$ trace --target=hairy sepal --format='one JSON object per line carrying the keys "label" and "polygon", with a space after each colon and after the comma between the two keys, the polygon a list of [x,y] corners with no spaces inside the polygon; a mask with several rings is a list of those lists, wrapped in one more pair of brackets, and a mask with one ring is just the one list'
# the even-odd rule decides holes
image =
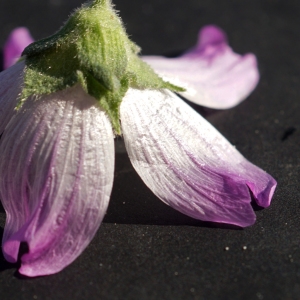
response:
{"label": "hairy sepal", "polygon": [[105,110],[109,117],[116,133],[120,133],[119,116],[119,108],[123,97],[130,86],[140,89],[170,89],[174,91],[182,91],[184,90],[163,80],[146,63],[142,62],[138,56],[139,48],[128,38],[122,23],[114,10],[110,1],[99,0],[84,5],[73,13],[67,22],[56,34],[28,46],[23,53],[26,58],[26,67],[24,79],[24,86],[20,99],[18,107],[21,107],[23,102],[32,95],[38,96],[48,94],[71,87],[78,83],[92,96],[97,99],[101,108]]}

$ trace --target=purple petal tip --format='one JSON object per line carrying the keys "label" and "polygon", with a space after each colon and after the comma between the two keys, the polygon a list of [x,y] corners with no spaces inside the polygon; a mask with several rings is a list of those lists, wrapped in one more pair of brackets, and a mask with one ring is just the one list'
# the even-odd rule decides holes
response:
{"label": "purple petal tip", "polygon": [[6,69],[13,65],[16,61],[20,58],[23,51],[28,45],[34,41],[28,29],[24,27],[18,27],[11,32],[4,46],[4,69]]}
{"label": "purple petal tip", "polygon": [[224,31],[218,27],[214,25],[208,25],[200,29],[198,36],[198,40],[197,47],[198,49],[202,49],[207,46],[210,45],[216,45],[220,44],[227,43],[227,39],[226,35]]}
{"label": "purple petal tip", "polygon": [[261,206],[262,207],[266,207],[270,206],[272,198],[274,194],[277,184],[277,183],[269,174],[270,180],[268,183],[266,187],[261,193],[257,194],[256,198],[257,204]]}

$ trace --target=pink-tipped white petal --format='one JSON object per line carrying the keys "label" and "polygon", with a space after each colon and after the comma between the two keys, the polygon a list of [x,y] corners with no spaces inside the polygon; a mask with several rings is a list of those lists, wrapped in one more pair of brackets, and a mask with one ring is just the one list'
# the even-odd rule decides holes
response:
{"label": "pink-tipped white petal", "polygon": [[15,113],[15,108],[18,103],[18,97],[21,92],[21,88],[23,83],[23,76],[25,64],[23,61],[16,64],[10,68],[0,73],[0,135],[2,134],[6,126],[12,117]]}
{"label": "pink-tipped white petal", "polygon": [[17,62],[17,61],[21,56],[22,53],[25,48],[26,47],[34,41],[28,29],[24,27],[18,27],[11,32],[6,42],[5,43],[3,50],[4,62],[4,69],[8,68]]}
{"label": "pink-tipped white petal", "polygon": [[168,91],[138,90],[130,89],[123,100],[120,111],[123,131],[126,147],[133,166],[146,184],[160,199],[172,207],[194,218],[206,221],[229,223],[244,227],[253,224],[255,220],[255,215],[250,204],[251,200],[250,189],[260,206],[269,206],[276,184],[275,180],[265,172],[249,162],[210,124],[174,94]]}
{"label": "pink-tipped white petal", "polygon": [[180,57],[174,58],[169,58],[158,56],[144,56],[141,58],[154,68],[155,71],[165,79],[173,83],[186,88],[186,92],[180,93],[189,100],[197,104],[217,109],[223,109],[230,108],[238,104],[242,101],[253,91],[257,84],[259,79],[256,57],[252,54],[241,55],[234,53],[227,43],[225,35],[222,30],[214,26],[206,26],[200,32],[197,46]]}
{"label": "pink-tipped white petal", "polygon": [[45,97],[39,100],[29,99],[11,121],[3,134],[0,147],[0,196],[7,214],[2,247],[5,258],[10,262],[17,262],[20,242],[27,242],[30,252],[22,255],[20,273],[27,276],[36,276],[52,274],[61,270],[73,261],[85,248],[91,240],[99,226],[106,211],[112,187],[114,166],[114,147],[112,127],[108,118],[104,112],[99,109],[95,100],[84,92],[80,85]]}

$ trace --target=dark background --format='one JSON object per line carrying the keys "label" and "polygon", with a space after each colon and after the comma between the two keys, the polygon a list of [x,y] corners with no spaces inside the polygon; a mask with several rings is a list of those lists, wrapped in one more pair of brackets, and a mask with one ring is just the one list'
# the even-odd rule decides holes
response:
{"label": "dark background", "polygon": [[[58,274],[52,276],[29,279],[20,278],[16,272],[17,266],[6,263],[0,253],[0,299],[208,299],[300,299],[300,232],[299,228],[300,194],[299,179],[300,111],[300,6],[299,1],[259,0],[153,0],[149,1],[135,0],[126,1],[115,0],[116,7],[120,12],[131,38],[143,48],[143,54],[173,54],[189,48],[195,43],[198,29],[205,24],[217,24],[227,32],[231,46],[239,53],[254,52],[258,57],[261,79],[257,88],[245,102],[228,111],[216,111],[196,108],[251,161],[272,174],[279,183],[270,209],[256,210],[257,222],[251,228],[239,229],[197,221],[180,214],[165,205],[150,192],[131,167],[121,139],[116,139],[116,166],[114,186],[110,205],[104,221],[91,244],[75,262]],[[35,39],[42,38],[56,31],[74,8],[80,5],[81,0],[0,0],[0,45],[2,45],[10,31],[17,26],[27,26]],[[5,213],[0,206],[0,238],[3,232]]]}

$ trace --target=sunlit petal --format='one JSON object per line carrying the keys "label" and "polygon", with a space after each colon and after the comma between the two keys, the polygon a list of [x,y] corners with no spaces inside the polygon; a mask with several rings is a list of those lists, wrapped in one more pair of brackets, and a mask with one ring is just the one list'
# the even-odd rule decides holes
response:
{"label": "sunlit petal", "polygon": [[3,134],[0,147],[0,194],[2,202],[7,214],[3,240],[3,252],[6,259],[10,262],[16,262],[18,255],[20,242],[27,242],[30,251],[21,257],[21,264],[20,273],[29,276],[36,276],[56,273],[72,262],[85,248],[91,240],[99,226],[106,211],[112,187],[114,164],[114,151],[113,134],[111,125],[105,113],[98,108],[95,100],[84,92],[80,86],[76,86],[70,89],[55,93],[38,100],[28,100],[17,115],[12,119]]}
{"label": "sunlit petal", "polygon": [[241,226],[247,226],[255,223],[255,215],[250,204],[251,200],[250,189],[259,205],[268,206],[274,191],[276,183],[272,177],[246,160],[217,130],[173,93],[166,91],[161,92],[152,90],[144,91],[129,89],[121,105],[121,116],[122,126],[126,147],[133,166],[146,184],[159,198],[172,207],[190,216],[201,220],[235,224]]}
{"label": "sunlit petal", "polygon": [[252,54],[241,55],[234,53],[227,44],[225,35],[222,30],[214,26],[205,26],[199,33],[199,40],[197,46],[180,57],[174,58],[169,58],[158,56],[144,56],[143,59],[154,68],[155,71],[165,79],[187,89],[182,95],[194,103],[212,108],[221,109],[231,108],[241,102],[251,93],[258,83],[259,77],[257,66],[256,57]]}

